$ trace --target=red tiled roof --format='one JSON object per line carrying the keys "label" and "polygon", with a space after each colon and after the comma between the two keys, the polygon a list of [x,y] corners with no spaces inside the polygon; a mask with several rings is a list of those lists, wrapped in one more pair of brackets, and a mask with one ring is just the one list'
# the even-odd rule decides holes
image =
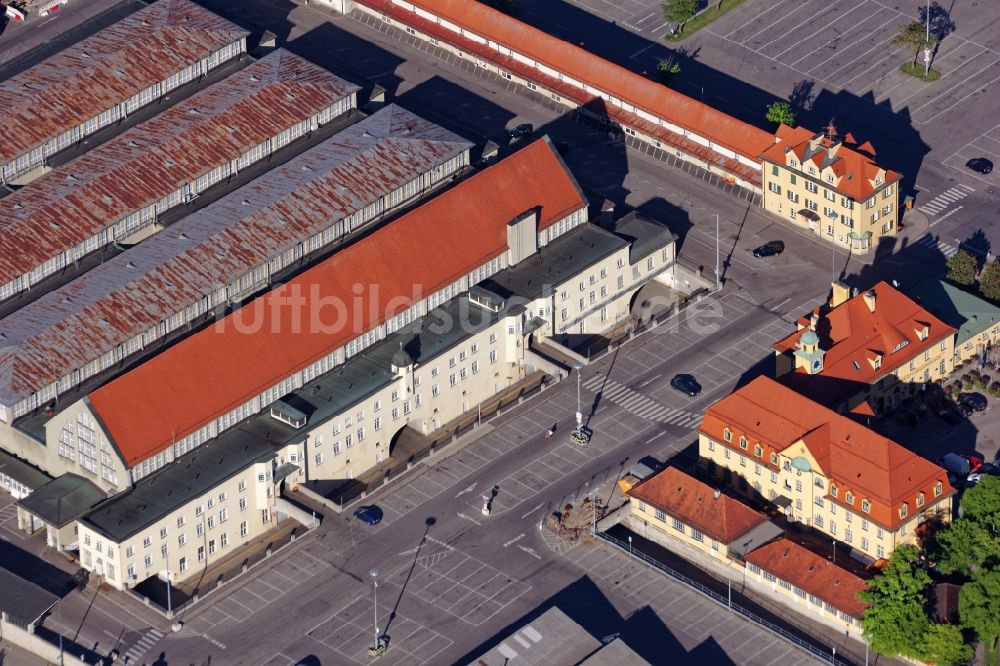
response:
{"label": "red tiled roof", "polygon": [[716,498],[714,489],[677,468],[669,467],[631,489],[628,493],[631,497],[644,502],[697,529],[722,544],[732,543],[755,527],[767,521],[767,516],[722,493]]}
{"label": "red tiled roof", "polygon": [[[856,147],[847,135],[834,152],[830,152],[834,144],[826,139],[821,139],[821,149],[808,156],[810,142],[824,136],[803,127],[792,128],[781,124],[776,133],[778,142],[763,152],[763,159],[785,166],[787,152],[793,152],[801,164],[810,163],[816,166],[818,171],[826,167],[824,162],[828,157],[832,160],[832,169],[837,178],[836,189],[845,195],[857,201],[868,200],[877,189],[872,183],[882,169],[874,162],[874,149],[868,141]],[[884,174],[883,185],[902,179],[900,174],[887,169]]]}
{"label": "red tiled roof", "polygon": [[[493,44],[532,58],[538,63],[622,101],[686,129],[756,161],[763,150],[774,144],[775,139],[772,134],[735,118],[569,43],[546,33],[481,3],[470,0],[410,0],[412,5],[478,36],[489,39]],[[482,43],[477,44],[389,0],[357,0],[363,4],[452,43],[462,42],[464,49],[507,68],[519,70],[517,61]],[[580,90],[563,83],[562,91],[573,90],[572,96],[580,102]],[[522,65],[530,73],[526,78],[537,79],[541,72],[536,68]],[[710,152],[706,147],[691,142],[693,153]],[[635,127],[638,116],[628,113],[635,120],[621,121]]]}
{"label": "red tiled roof", "polygon": [[755,549],[745,556],[746,561],[762,569],[816,597],[856,619],[860,619],[868,605],[857,598],[857,594],[868,587],[863,579],[789,539],[782,538]]}
{"label": "red tiled roof", "polygon": [[[879,282],[870,291],[875,293],[875,311],[870,311],[862,292],[834,308],[824,307],[816,308],[814,312],[819,318],[816,331],[820,339],[820,349],[824,351],[823,369],[815,375],[863,384],[872,384],[955,333],[955,329],[940,320],[909,298],[885,282]],[[809,329],[810,316],[804,316],[798,322],[799,330],[775,344],[774,349],[780,352],[790,352],[797,348],[802,334]],[[921,341],[916,331],[928,327],[928,337]],[[882,355],[880,366],[877,370],[869,359],[874,359],[878,354]],[[807,374],[804,367],[797,372]]]}
{"label": "red tiled roof", "polygon": [[[90,394],[90,402],[130,467],[166,449],[174,442],[240,406],[288,376],[317,361],[430,294],[450,284],[507,250],[507,223],[528,210],[539,207],[539,230],[586,206],[586,200],[547,138],[542,138],[397,219],[212,326],[175,345],[154,358]],[[323,304],[350,304],[340,319],[334,307],[321,310]],[[314,309],[323,326],[307,326]],[[307,308],[289,307],[298,297],[306,300]]]}
{"label": "red tiled roof", "polygon": [[[934,496],[935,483],[942,483],[944,497],[954,492],[947,480],[947,473],[942,468],[854,421],[810,400],[772,379],[761,376],[709,407],[699,431],[717,442],[762,463],[768,463],[771,451],[779,453],[801,440],[816,460],[822,473],[838,487],[838,497],[833,497],[828,490],[827,499],[860,513],[863,498],[870,502],[870,518],[878,524],[893,530],[903,522],[898,510],[904,503],[908,504],[908,519],[923,510],[915,504],[919,494],[923,492],[927,507],[940,500]],[[723,434],[727,426],[732,433],[731,442],[726,442]],[[739,445],[741,435],[749,441],[745,452]],[[760,458],[756,458],[754,448],[759,442],[763,450]],[[853,495],[853,505],[845,501],[849,490]]]}

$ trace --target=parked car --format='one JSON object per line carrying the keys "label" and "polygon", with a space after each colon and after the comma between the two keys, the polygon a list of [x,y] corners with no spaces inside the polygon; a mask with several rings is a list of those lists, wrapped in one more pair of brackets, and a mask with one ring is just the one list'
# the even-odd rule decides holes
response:
{"label": "parked car", "polygon": [[962,457],[969,463],[970,473],[976,472],[981,468],[984,463],[984,459],[980,456],[975,454],[962,454]]}
{"label": "parked car", "polygon": [[692,375],[682,373],[674,376],[670,383],[672,387],[692,397],[697,396],[702,390],[701,386]]}
{"label": "parked car", "polygon": [[969,405],[962,403],[956,404],[955,411],[964,417],[970,417],[974,410]]}
{"label": "parked car", "polygon": [[524,123],[518,125],[511,129],[509,133],[511,141],[516,141],[531,135],[533,131],[533,125],[529,123]]}
{"label": "parked car", "polygon": [[990,174],[993,168],[993,163],[989,159],[980,157],[981,158],[974,158],[967,161],[966,166],[968,168],[982,174]]}
{"label": "parked car", "polygon": [[357,519],[369,525],[377,525],[383,519],[383,512],[379,507],[372,505],[367,505],[361,507],[355,511],[354,516]]}
{"label": "parked car", "polygon": [[982,412],[987,408],[988,404],[987,398],[983,395],[979,393],[968,393],[960,395],[960,402],[967,405],[977,412]]}
{"label": "parked car", "polygon": [[951,475],[957,478],[964,478],[969,474],[971,470],[969,462],[966,458],[961,455],[954,453],[948,453],[937,460],[937,463]]}
{"label": "parked car", "polygon": [[967,479],[967,486],[976,485],[982,477],[987,475],[1000,476],[1000,466],[992,463],[984,463],[977,470],[969,475]]}
{"label": "parked car", "polygon": [[753,256],[758,258],[779,255],[784,251],[785,247],[783,241],[777,240],[763,244],[753,250]]}

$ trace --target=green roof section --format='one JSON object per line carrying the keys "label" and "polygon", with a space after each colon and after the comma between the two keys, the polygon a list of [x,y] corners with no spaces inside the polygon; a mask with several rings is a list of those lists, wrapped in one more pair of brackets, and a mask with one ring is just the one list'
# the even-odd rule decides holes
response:
{"label": "green roof section", "polygon": [[42,486],[17,503],[20,507],[48,524],[61,528],[83,515],[93,506],[107,497],[106,493],[93,483],[87,479],[72,473],[66,473]]}
{"label": "green roof section", "polygon": [[37,489],[52,481],[52,477],[25,461],[5,451],[0,448],[0,473],[33,490]]}
{"label": "green roof section", "polygon": [[211,491],[221,483],[256,463],[272,460],[275,455],[275,447],[267,441],[246,433],[238,433],[233,436],[217,439],[201,446],[139,481],[131,488],[102,502],[84,515],[79,521],[118,543],[134,535],[193,500]]}
{"label": "green roof section", "polygon": [[904,292],[908,296],[928,311],[949,325],[957,329],[956,350],[968,340],[1000,323],[1000,308],[986,300],[963,290],[949,282],[935,278],[927,278]]}

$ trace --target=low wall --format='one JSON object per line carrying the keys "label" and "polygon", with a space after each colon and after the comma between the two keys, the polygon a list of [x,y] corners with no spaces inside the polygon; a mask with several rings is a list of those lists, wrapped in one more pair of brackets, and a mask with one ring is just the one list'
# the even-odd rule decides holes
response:
{"label": "low wall", "polygon": [[41,657],[51,663],[67,666],[83,666],[88,663],[83,661],[64,649],[60,658],[60,648],[34,633],[32,625],[28,625],[28,629],[23,628],[9,621],[6,613],[0,613],[0,639],[1,639]]}

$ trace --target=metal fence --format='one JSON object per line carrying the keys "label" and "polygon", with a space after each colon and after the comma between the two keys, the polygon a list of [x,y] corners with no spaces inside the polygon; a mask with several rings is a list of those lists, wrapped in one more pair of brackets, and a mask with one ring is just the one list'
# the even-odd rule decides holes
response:
{"label": "metal fence", "polygon": [[807,641],[791,633],[782,627],[757,615],[735,603],[728,598],[676,571],[642,552],[629,547],[627,543],[603,532],[597,532],[596,536],[606,541],[623,552],[642,561],[684,585],[706,596],[713,601],[778,637],[792,644],[820,660],[836,665],[854,666],[855,662],[848,660],[837,654],[834,645],[828,648],[824,645]]}

